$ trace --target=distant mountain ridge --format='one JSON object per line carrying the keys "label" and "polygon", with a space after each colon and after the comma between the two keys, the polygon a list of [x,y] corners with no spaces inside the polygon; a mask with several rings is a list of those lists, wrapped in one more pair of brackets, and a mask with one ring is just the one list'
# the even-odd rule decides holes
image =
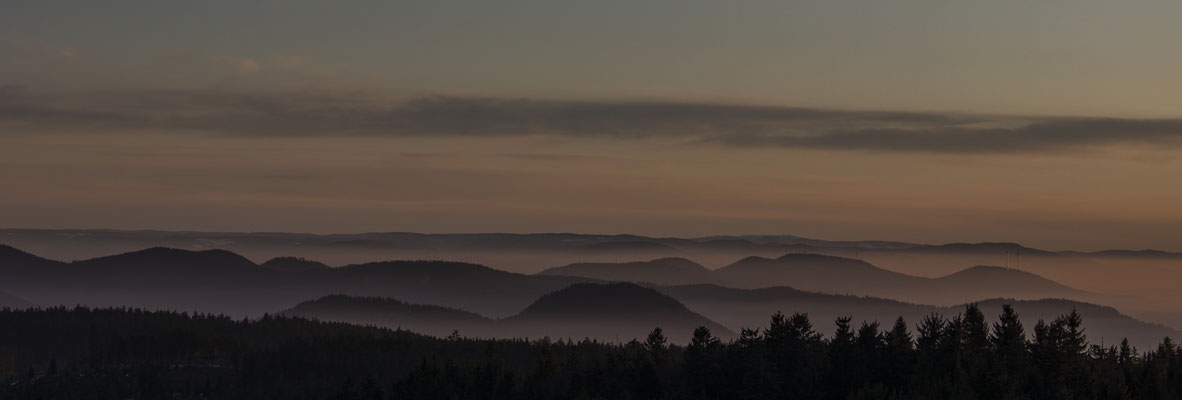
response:
{"label": "distant mountain ridge", "polygon": [[42,305],[134,306],[153,309],[198,310],[236,315],[260,315],[307,299],[342,293],[360,296],[396,297],[404,301],[460,308],[495,317],[507,316],[519,311],[543,294],[577,283],[596,281],[592,279],[554,276],[541,277],[512,273],[470,263],[433,261],[392,261],[357,264],[334,268],[310,260],[280,259],[259,265],[230,251],[153,248],[68,263],[46,260],[11,248],[0,254],[0,280],[12,294]]}
{"label": "distant mountain ridge", "polygon": [[980,243],[951,243],[939,245],[926,245],[916,246],[906,249],[911,252],[944,253],[984,253],[995,254],[1002,253],[1019,254],[1030,256],[1056,257],[1061,256],[1059,253],[1030,248],[1017,243],[1007,242],[982,242]]}
{"label": "distant mountain ridge", "polygon": [[803,246],[858,248],[883,249],[898,249],[909,248],[923,245],[914,243],[891,241],[879,241],[875,240],[859,241],[838,241],[814,239],[791,235],[721,235],[696,238],[693,240],[706,241],[739,241],[767,245],[780,245]]}
{"label": "distant mountain ridge", "polygon": [[541,250],[554,251],[577,250],[616,250],[629,247],[669,249],[693,252],[697,246],[712,247],[727,247],[745,252],[765,250],[775,253],[808,249],[861,249],[865,251],[960,251],[990,253],[1012,250],[1031,255],[1050,255],[1055,254],[1089,256],[1125,255],[1182,256],[1182,253],[1148,249],[1142,250],[1060,251],[1054,252],[1027,247],[1016,243],[998,242],[931,244],[876,240],[821,240],[792,235],[721,235],[685,238],[563,233],[510,234],[504,233],[432,234],[406,232],[379,232],[348,234],[316,234],[269,232],[219,232],[89,229],[0,229],[0,242],[41,253],[60,251],[66,254],[59,259],[81,259],[151,247],[166,247],[196,250],[218,247],[241,253],[244,246],[259,246],[275,249],[342,245],[352,247],[373,245],[390,248],[447,250],[452,249]]}
{"label": "distant mountain ridge", "polygon": [[755,288],[773,286],[787,286],[807,290],[817,290],[838,293],[858,293],[870,287],[916,281],[920,278],[885,270],[860,260],[840,257],[807,253],[790,253],[775,259],[755,256],[745,258],[715,271],[719,276],[741,287]]}
{"label": "distant mountain ridge", "polygon": [[[752,255],[715,271],[683,258],[665,258],[644,262],[616,263],[579,263],[551,269],[535,275],[517,274],[470,263],[414,261],[375,262],[330,268],[320,262],[290,257],[275,258],[261,265],[227,250],[194,251],[159,247],[68,263],[47,260],[6,246],[0,253],[0,277],[9,282],[11,292],[40,304],[87,303],[77,288],[98,286],[113,292],[97,305],[133,305],[150,307],[163,292],[193,290],[219,290],[230,294],[210,303],[219,307],[218,311],[232,312],[234,296],[255,299],[269,292],[275,299],[262,299],[272,311],[282,300],[290,303],[336,293],[366,296],[396,296],[405,301],[455,307],[495,317],[511,316],[542,294],[579,282],[617,281],[672,285],[707,283],[743,288],[786,286],[811,291],[884,297],[929,304],[954,304],[994,297],[1031,298],[1058,297],[1082,299],[1088,294],[1026,272],[997,267],[974,267],[940,278],[915,277],[882,269],[861,260],[806,253],[790,253],[774,259]],[[202,305],[204,300],[180,301],[157,303],[186,309]],[[137,292],[151,293],[142,300],[134,300]],[[264,307],[250,307],[251,312],[267,311]]]}
{"label": "distant mountain ridge", "polygon": [[714,279],[712,271],[701,265],[690,260],[682,258],[662,258],[657,260],[622,263],[579,263],[558,267],[551,268],[538,273],[540,275],[577,276],[609,281],[643,282],[666,285],[687,284],[708,282]]}
{"label": "distant mountain ridge", "polygon": [[[1182,256],[1177,248],[1154,250],[1054,251],[1000,240],[978,243],[922,243],[876,240],[834,240],[814,239],[799,235],[726,235],[689,238],[565,233],[515,234],[494,233],[426,234],[403,232],[378,232],[347,234],[317,234],[266,232],[141,231],[98,229],[0,229],[0,242],[53,260],[81,260],[153,247],[165,247],[189,250],[226,249],[260,264],[275,257],[301,257],[334,266],[363,264],[376,260],[445,260],[483,265],[510,272],[532,274],[548,268],[578,263],[624,263],[673,257],[686,258],[714,270],[747,256],[756,256],[773,259],[789,253],[811,253],[859,259],[888,270],[913,276],[938,278],[978,265],[1004,266],[1027,271],[1081,291],[1116,295],[1111,298],[1085,297],[1089,301],[1118,306],[1123,311],[1182,329],[1182,295],[1175,282],[1182,280]],[[923,297],[899,297],[910,301],[931,302],[970,300],[953,296],[931,296]],[[304,300],[334,292],[309,289],[299,297],[274,294],[286,301]],[[36,293],[10,288],[10,292],[40,304]],[[1027,298],[1027,293],[989,293],[985,297],[997,296]],[[487,308],[491,315],[508,315],[517,310]],[[696,278],[653,282],[668,284],[691,284]],[[111,293],[112,304],[127,302],[127,298]],[[878,296],[896,297],[897,292],[864,292]],[[171,305],[193,307],[201,304],[172,301]],[[652,278],[626,277],[626,281],[652,281]],[[1056,293],[1055,297],[1081,298],[1075,294]],[[736,285],[724,281],[697,282]],[[233,304],[227,302],[223,308],[232,310]],[[525,298],[511,302],[521,306]],[[241,311],[260,312],[262,308]],[[0,271],[7,266],[0,260]],[[274,279],[263,275],[259,280]]]}
{"label": "distant mountain ridge", "polygon": [[1146,249],[1142,250],[1107,250],[1091,252],[1068,251],[1060,252],[1060,254],[1084,257],[1113,258],[1138,258],[1161,259],[1182,259],[1182,252],[1170,252],[1157,250]]}
{"label": "distant mountain ridge", "polygon": [[[473,312],[487,317],[506,319],[515,316],[524,324],[545,313],[522,312],[545,296],[578,284],[601,283],[610,279],[513,273],[471,263],[436,261],[390,261],[348,265],[343,267],[288,270],[268,269],[232,252],[221,250],[198,251],[154,248],[69,263],[47,260],[9,247],[0,253],[0,280],[6,293],[43,306],[65,305],[124,306],[256,316],[289,308],[294,304],[335,294],[363,297],[396,298],[408,304],[428,304]],[[691,314],[665,309],[671,315],[683,315],[686,322],[702,316],[732,331],[764,319],[775,310],[826,310],[838,306],[859,312],[881,307],[897,307],[889,300],[861,301],[862,297],[821,295],[815,292],[836,292],[802,285],[845,285],[830,290],[866,289],[861,295],[901,299],[917,303],[950,305],[996,297],[1015,297],[992,291],[973,293],[974,287],[1002,285],[991,280],[997,279],[1015,292],[1049,289],[1040,298],[1067,287],[1025,272],[998,267],[975,267],[937,278],[924,278],[887,271],[860,260],[813,254],[786,254],[777,258],[749,257],[733,264],[728,274],[746,288],[768,288],[744,293],[718,286],[710,291],[732,290],[722,298],[708,296],[695,298],[672,287],[653,288],[677,300]],[[919,289],[941,295],[934,287],[971,299],[927,302],[906,297]],[[694,271],[701,267],[678,260],[657,260],[639,265]],[[647,295],[626,291],[616,294],[602,294],[605,298]],[[746,302],[730,298],[753,295],[767,297]],[[591,303],[596,296],[569,296]],[[758,319],[743,316],[758,311]],[[1133,329],[1145,328],[1139,325],[1127,325]],[[556,337],[565,331],[553,330]]]}
{"label": "distant mountain ridge", "polygon": [[712,284],[749,289],[779,286],[785,286],[803,290],[890,298],[929,304],[954,304],[994,297],[1031,298],[1060,297],[1083,299],[1092,297],[1091,293],[1075,289],[1031,273],[1003,267],[977,266],[938,278],[912,276],[887,270],[861,260],[809,253],[790,253],[774,259],[757,256],[750,256],[713,271],[689,266],[678,267],[670,266],[669,258],[643,262],[619,263],[582,263],[548,269],[538,274],[576,276],[611,281],[646,282],[664,285]]}
{"label": "distant mountain ridge", "polygon": [[69,263],[71,267],[92,269],[99,268],[125,270],[130,271],[160,268],[168,268],[174,270],[186,270],[194,272],[206,273],[210,272],[208,268],[217,268],[218,272],[228,272],[261,270],[257,264],[242,256],[229,251],[218,249],[195,251],[161,247],[155,247],[137,251]]}

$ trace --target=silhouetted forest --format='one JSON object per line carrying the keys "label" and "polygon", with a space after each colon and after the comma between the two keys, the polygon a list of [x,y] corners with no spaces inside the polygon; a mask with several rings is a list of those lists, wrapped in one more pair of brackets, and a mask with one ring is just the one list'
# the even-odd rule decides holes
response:
{"label": "silhouetted forest", "polygon": [[394,399],[890,399],[1066,399],[1176,399],[1182,396],[1182,353],[1168,338],[1156,348],[1139,351],[1126,344],[1090,344],[1076,312],[1024,329],[1013,307],[1005,307],[997,323],[989,324],[977,306],[971,305],[952,320],[933,315],[912,325],[900,319],[887,326],[838,319],[834,336],[823,338],[805,314],[773,315],[766,330],[743,330],[739,338],[723,343],[705,327],[696,329],[687,345],[670,343],[658,327],[644,340],[618,344],[566,339],[475,340],[462,337],[462,331],[443,339],[379,328],[270,316],[250,321],[220,316],[125,309],[60,308],[0,311],[0,398],[39,399],[169,398]]}

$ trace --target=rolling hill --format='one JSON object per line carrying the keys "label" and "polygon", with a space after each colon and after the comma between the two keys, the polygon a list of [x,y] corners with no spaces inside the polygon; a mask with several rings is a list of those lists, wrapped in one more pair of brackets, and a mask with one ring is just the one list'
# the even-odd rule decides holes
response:
{"label": "rolling hill", "polygon": [[976,266],[958,272],[930,280],[936,289],[954,291],[964,297],[982,299],[992,297],[1004,297],[1034,299],[1052,297],[1067,297],[1085,299],[1090,297],[1089,293],[1077,290],[1029,272],[1009,268],[993,266]]}
{"label": "rolling hill", "polygon": [[332,268],[320,262],[299,257],[275,257],[260,265],[261,268],[277,271],[296,271],[325,270]]}
{"label": "rolling hill", "polygon": [[725,327],[691,311],[677,301],[655,290],[628,283],[607,284],[576,284],[542,296],[516,315],[499,320],[488,319],[477,314],[446,307],[412,304],[386,298],[365,298],[336,295],[302,303],[280,314],[330,321],[398,328],[440,337],[445,336],[457,329],[462,336],[505,338],[537,338],[544,337],[581,339],[585,337],[601,341],[625,341],[643,338],[656,327],[661,327],[669,339],[679,343],[687,342],[693,330],[700,326],[707,326],[718,336],[726,338],[733,337],[734,333]]}
{"label": "rolling hill", "polygon": [[741,288],[756,288],[774,286],[787,286],[803,290],[840,294],[881,297],[928,304],[955,304],[995,297],[1026,299],[1057,297],[1084,300],[1095,298],[1094,294],[1069,287],[1031,273],[1003,267],[977,266],[937,278],[913,276],[890,271],[860,260],[831,256],[795,252],[776,259],[749,257],[715,271],[723,281]]}
{"label": "rolling hill", "polygon": [[32,307],[33,304],[15,296],[8,294],[4,292],[0,292],[0,309],[7,308],[23,308]]}
{"label": "rolling hill", "polygon": [[916,277],[889,271],[856,259],[804,253],[787,254],[775,259],[753,256],[714,271],[685,259],[668,258],[628,263],[583,263],[554,268],[537,275],[516,274],[470,263],[425,261],[395,261],[363,263],[331,269],[319,262],[291,257],[275,258],[260,266],[238,254],[223,250],[190,250],[155,248],[67,263],[48,260],[8,247],[0,248],[0,276],[10,293],[42,305],[64,304],[119,305],[256,315],[305,300],[335,294],[397,298],[412,303],[432,304],[472,311],[497,319],[518,313],[541,295],[579,282],[626,281],[669,285],[707,283],[743,288],[787,286],[803,290],[890,298],[920,303],[949,305],[995,297],[1026,299],[1052,297],[1091,299],[1088,294],[1026,272],[996,267],[976,267],[939,278]]}
{"label": "rolling hill", "polygon": [[43,275],[51,272],[56,268],[66,264],[58,261],[46,259],[7,245],[0,244],[0,274],[10,277],[15,277],[27,275]]}
{"label": "rolling hill", "polygon": [[[391,299],[331,296],[303,303],[281,314],[330,321],[398,328],[441,337],[457,329],[462,336],[506,338],[541,337],[582,339],[588,337],[602,341],[628,340],[642,337],[658,325],[675,343],[684,343],[695,326],[708,326],[719,337],[732,338],[739,328],[765,328],[771,313],[807,313],[817,330],[827,335],[832,334],[836,317],[851,316],[856,324],[866,321],[888,324],[901,315],[913,326],[926,316],[935,312],[949,319],[963,312],[963,305],[943,307],[910,303],[878,298],[824,294],[781,287],[754,289],[738,289],[709,285],[690,285],[649,288],[627,283],[608,284],[577,284],[542,296],[519,314],[498,321],[454,308],[411,304]],[[1051,320],[1075,309],[1083,315],[1086,333],[1098,343],[1114,343],[1125,337],[1135,346],[1145,349],[1154,346],[1167,336],[1177,338],[1181,333],[1159,325],[1143,322],[1120,313],[1113,308],[1062,299],[1025,300],[990,299],[976,302],[991,322],[1001,313],[1001,304],[1012,304],[1018,310],[1029,335],[1038,320]]]}
{"label": "rolling hill", "polygon": [[[285,309],[303,301],[335,294],[364,297],[395,298],[410,304],[429,304],[473,312],[486,317],[507,319],[497,327],[507,334],[545,333],[557,336],[574,331],[561,326],[580,324],[578,320],[617,323],[638,331],[667,314],[670,335],[704,316],[733,331],[748,324],[762,323],[771,312],[798,310],[815,313],[822,328],[825,320],[847,314],[870,319],[904,315],[921,316],[935,308],[896,301],[815,293],[848,293],[947,306],[1000,297],[1068,297],[1082,292],[1026,272],[997,267],[976,267],[935,279],[895,273],[858,260],[810,254],[792,254],[773,259],[752,256],[712,273],[737,281],[740,289],[709,285],[657,287],[680,302],[676,307],[647,296],[635,285],[566,289],[574,284],[603,282],[594,278],[551,275],[523,275],[469,263],[426,261],[392,261],[350,265],[336,268],[302,268],[314,262],[300,261],[295,267],[278,270],[258,265],[239,255],[225,250],[198,251],[157,248],[67,263],[49,260],[9,247],[0,247],[0,279],[7,294],[44,306],[63,305],[122,306],[254,316]],[[703,268],[678,260],[656,260],[648,263],[599,265],[592,269],[648,268],[701,273]],[[1162,331],[1123,322],[1125,317],[1118,313],[1111,332],[1096,332],[1113,338],[1126,329],[1158,335]],[[648,311],[613,304],[610,299],[635,297],[640,304],[658,306]],[[613,311],[596,317],[578,306],[591,305]],[[572,307],[565,313],[545,312],[552,301]],[[600,332],[590,325],[583,331],[614,338],[614,332]],[[1072,303],[1084,310],[1084,303]]]}
{"label": "rolling hill", "polygon": [[707,326],[719,337],[727,338],[735,336],[733,332],[721,325],[692,311],[676,300],[655,290],[628,283],[606,284],[576,284],[555,292],[544,295],[520,313],[502,321],[508,331],[517,336],[542,333],[551,337],[566,337],[577,338],[588,336],[602,340],[628,340],[634,338],[642,339],[655,327],[660,327],[674,343],[686,343],[694,329],[700,326]]}
{"label": "rolling hill", "polygon": [[84,275],[99,279],[121,279],[131,275],[137,277],[137,283],[148,283],[160,280],[184,280],[192,284],[194,279],[202,281],[217,280],[222,277],[233,279],[240,279],[245,275],[259,275],[265,271],[248,259],[230,251],[216,249],[200,251],[195,251],[158,247],[137,251],[69,263],[70,273]]}
{"label": "rolling hill", "polygon": [[501,318],[519,312],[543,294],[555,291],[576,283],[594,281],[586,278],[524,275],[502,271],[475,264],[432,261],[389,261],[345,266],[326,271],[313,271],[300,275],[301,283],[327,289],[334,293],[345,293],[351,295],[393,297],[412,303],[433,304],[475,312],[493,318]]}
{"label": "rolling hill", "polygon": [[719,277],[739,287],[754,288],[776,286],[790,286],[795,288],[844,294],[863,294],[878,290],[883,286],[915,284],[923,279],[882,269],[863,261],[847,258],[806,253],[792,253],[773,259],[755,256],[745,258],[715,271]]}
{"label": "rolling hill", "polygon": [[376,326],[407,330],[438,337],[444,337],[456,331],[465,336],[478,337],[497,337],[496,321],[483,317],[478,314],[450,308],[430,305],[411,304],[389,298],[359,297],[340,295],[330,295],[315,300],[302,302],[290,309],[280,312],[281,315],[355,324]]}
{"label": "rolling hill", "polygon": [[857,259],[808,253],[790,253],[777,258],[750,256],[713,271],[685,259],[669,258],[643,262],[617,263],[581,263],[548,269],[538,274],[585,277],[608,281],[620,281],[669,285],[714,284],[722,286],[752,289],[767,287],[784,286],[810,291],[889,298],[928,304],[955,304],[995,297],[1026,299],[1056,297],[1090,300],[1098,298],[1092,294],[1072,288],[1028,272],[1003,267],[977,266],[937,278],[919,277],[887,270]]}
{"label": "rolling hill", "polygon": [[279,259],[260,266],[235,253],[223,250],[196,251],[164,248],[153,248],[116,255],[65,263],[47,260],[9,248],[2,255],[12,261],[0,260],[0,281],[10,293],[41,305],[131,306],[152,309],[183,310],[222,313],[238,316],[257,316],[307,300],[334,294],[396,298],[413,303],[432,304],[469,310],[493,317],[504,317],[519,312],[540,296],[576,283],[595,281],[585,278],[522,275],[468,263],[427,261],[397,261],[366,263],[334,268],[322,268],[320,263],[306,260]]}

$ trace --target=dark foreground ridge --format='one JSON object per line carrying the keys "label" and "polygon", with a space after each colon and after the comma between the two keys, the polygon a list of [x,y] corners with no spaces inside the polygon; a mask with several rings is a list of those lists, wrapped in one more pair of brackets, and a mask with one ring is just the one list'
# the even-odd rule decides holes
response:
{"label": "dark foreground ridge", "polygon": [[612,345],[588,340],[479,340],[460,337],[436,338],[401,331],[285,317],[235,320],[228,317],[121,309],[60,308],[0,311],[0,326],[21,328],[0,330],[0,399],[134,398],[303,399],[549,399],[553,398],[670,399],[1024,398],[1041,399],[1175,399],[1182,395],[1182,351],[1167,339],[1153,349],[1135,349],[1127,345],[1089,345],[1077,313],[1034,325],[1028,336],[1013,308],[1005,307],[996,324],[989,326],[980,310],[971,304],[958,316],[948,320],[934,316],[919,321],[913,334],[902,318],[889,328],[872,323],[853,326],[839,318],[835,335],[822,338],[805,314],[773,315],[766,330],[744,330],[736,340],[721,341],[707,328],[696,328],[688,344],[670,343],[661,329],[654,329],[645,340]]}

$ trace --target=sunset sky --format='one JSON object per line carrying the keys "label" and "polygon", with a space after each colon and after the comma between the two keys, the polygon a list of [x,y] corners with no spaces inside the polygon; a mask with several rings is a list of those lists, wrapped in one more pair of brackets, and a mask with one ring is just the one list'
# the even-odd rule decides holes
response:
{"label": "sunset sky", "polygon": [[871,239],[928,242],[1014,241],[1047,249],[1155,248],[1182,252],[1182,50],[1182,1],[743,1],[634,1],[586,1],[256,2],[4,1],[0,9],[0,227],[316,232],[564,232],[691,236],[722,234],[790,234],[827,239]]}

